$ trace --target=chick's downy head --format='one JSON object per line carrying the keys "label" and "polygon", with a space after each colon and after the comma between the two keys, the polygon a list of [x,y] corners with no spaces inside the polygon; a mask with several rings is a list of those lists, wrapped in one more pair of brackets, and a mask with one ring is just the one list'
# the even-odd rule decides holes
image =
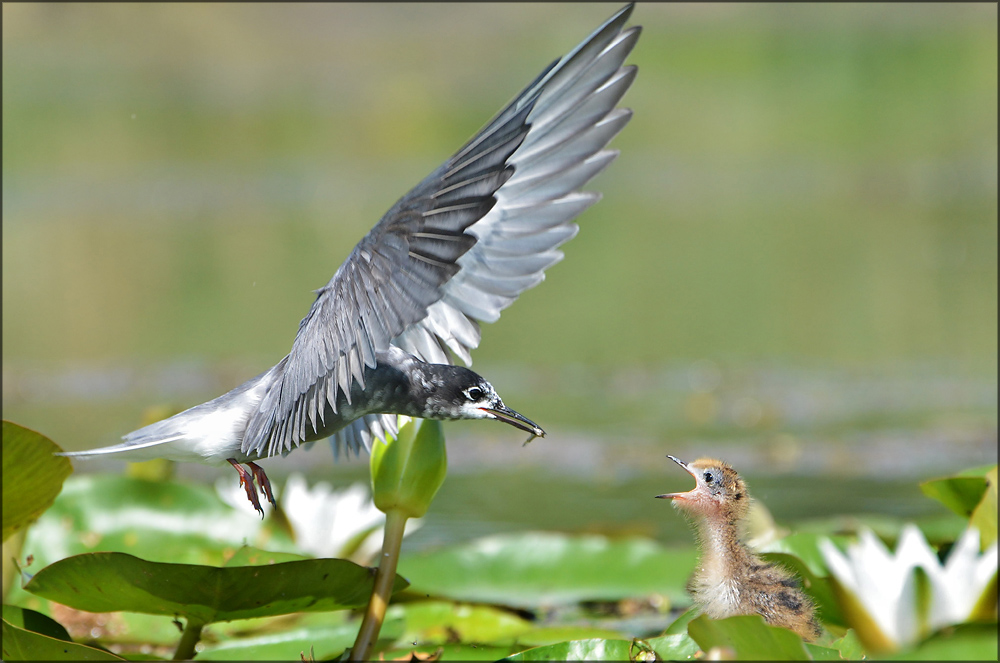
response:
{"label": "chick's downy head", "polygon": [[745,516],[749,509],[749,497],[746,485],[735,470],[725,462],[716,459],[702,458],[688,464],[672,456],[667,456],[695,478],[696,482],[695,488],[687,492],[663,494],[655,497],[672,500],[675,506],[693,515],[709,518],[724,518],[728,520],[737,520]]}

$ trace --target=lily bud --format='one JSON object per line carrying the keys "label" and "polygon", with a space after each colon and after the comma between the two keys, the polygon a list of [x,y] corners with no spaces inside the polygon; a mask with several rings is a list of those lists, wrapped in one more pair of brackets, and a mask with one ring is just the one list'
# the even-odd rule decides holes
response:
{"label": "lily bud", "polygon": [[378,509],[386,513],[394,509],[408,518],[418,518],[425,515],[430,504],[444,480],[447,470],[447,461],[444,437],[440,421],[434,420],[414,420],[400,416],[399,432],[395,439],[388,440],[386,444],[373,443],[371,452],[370,463],[374,503]]}

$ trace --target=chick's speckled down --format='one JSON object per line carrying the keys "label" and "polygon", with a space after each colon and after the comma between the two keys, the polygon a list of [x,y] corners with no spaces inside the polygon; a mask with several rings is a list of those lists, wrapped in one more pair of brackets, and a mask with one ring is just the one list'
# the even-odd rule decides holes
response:
{"label": "chick's speckled down", "polygon": [[822,628],[816,618],[813,604],[794,575],[778,565],[766,562],[752,552],[739,538],[739,525],[749,512],[750,498],[745,483],[731,466],[719,460],[704,458],[688,463],[669,457],[696,478],[696,487],[690,491],[656,496],[667,499],[695,522],[701,555],[688,587],[698,608],[712,619],[739,615],[759,614],[769,624],[791,629],[807,641],[813,641],[821,635]]}

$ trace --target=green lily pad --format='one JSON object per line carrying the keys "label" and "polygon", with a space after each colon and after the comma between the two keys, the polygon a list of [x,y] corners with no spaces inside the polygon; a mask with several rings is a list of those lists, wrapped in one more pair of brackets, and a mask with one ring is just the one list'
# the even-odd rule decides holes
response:
{"label": "green lily pad", "polygon": [[414,593],[444,596],[460,600],[530,607],[577,602],[583,600],[611,600],[657,593],[668,596],[674,605],[687,605],[691,601],[682,588],[695,563],[697,553],[692,549],[667,549],[648,539],[638,538],[611,539],[592,535],[573,536],[543,532],[492,536],[461,545],[402,558],[400,562],[400,573],[410,580]]}
{"label": "green lily pad", "polygon": [[970,525],[977,528],[980,533],[981,550],[985,551],[990,546],[997,540],[998,506],[998,495],[997,491],[998,473],[997,465],[986,474],[987,488],[971,516]]}
{"label": "green lily pad", "polygon": [[290,538],[278,529],[237,511],[222,501],[210,487],[173,481],[165,482],[106,475],[82,475],[68,479],[62,493],[51,507],[29,531],[22,549],[24,555],[34,555],[36,569],[73,555],[91,552],[123,552],[153,561],[220,565],[245,543],[274,550],[295,552],[296,548]]}
{"label": "green lily pad", "polygon": [[387,661],[402,660],[409,661],[424,660],[429,657],[440,656],[433,660],[452,661],[497,661],[521,648],[510,646],[494,646],[474,644],[450,643],[441,645],[412,645],[384,650],[378,650],[378,656]]}
{"label": "green lily pad", "polygon": [[703,615],[689,622],[688,631],[691,636],[705,653],[717,648],[731,652],[731,656],[741,660],[808,660],[810,657],[800,637],[788,629],[770,626],[758,615],[736,616],[718,620],[713,620]]}
{"label": "green lily pad", "polygon": [[62,625],[41,613],[31,610],[9,605],[3,605],[3,620],[18,628],[45,635],[49,637],[66,641],[72,641],[70,635]]}
{"label": "green lily pad", "polygon": [[[260,625],[241,629],[235,628],[248,622],[235,622],[230,630],[234,633],[224,633],[225,624],[217,624],[211,627],[211,637],[219,637],[219,642],[209,643],[203,632],[203,648],[198,651],[198,660],[217,661],[294,661],[301,660],[300,654],[305,654],[307,658],[312,654],[317,661],[334,661],[346,649],[353,646],[362,620],[356,616],[350,616],[347,612],[321,613],[305,613],[284,617],[269,626]],[[402,637],[404,624],[402,619],[387,616],[382,626],[376,651],[381,651],[378,647],[389,647]]]}
{"label": "green lily pad", "polygon": [[2,656],[4,661],[17,660],[65,661],[121,661],[125,659],[106,651],[17,627],[3,619],[2,624]]}
{"label": "green lily pad", "polygon": [[929,480],[921,483],[920,488],[924,494],[939,501],[951,510],[964,518],[969,518],[982,499],[988,485],[987,474],[995,465],[966,470],[953,476]]}
{"label": "green lily pad", "polygon": [[645,640],[646,644],[663,660],[688,660],[693,659],[700,649],[697,643],[686,632],[677,634],[658,637]]}
{"label": "green lily pad", "polygon": [[[182,482],[151,481],[114,475],[82,475],[69,478],[54,503],[26,533],[21,554],[21,560],[33,559],[30,564],[21,564],[28,573],[74,555],[93,552],[123,552],[151,561],[173,562],[222,566],[245,542],[274,550],[295,552],[296,548],[289,536],[269,521],[264,522],[237,511],[222,501],[211,488]],[[47,602],[28,594],[16,583],[5,598],[7,602],[48,612]]]}
{"label": "green lily pad", "polygon": [[2,540],[6,541],[13,533],[34,521],[50,506],[59,494],[65,480],[73,472],[68,458],[52,455],[63,450],[48,438],[41,434],[8,421],[2,421],[2,498],[3,502],[2,517]]}
{"label": "green lily pad", "polygon": [[700,615],[700,608],[693,606],[687,610],[676,618],[674,622],[669,625],[663,635],[672,635],[687,634],[688,623]]}
{"label": "green lily pad", "polygon": [[892,660],[966,660],[983,660],[998,661],[998,632],[997,623],[992,624],[966,624],[944,629],[928,638],[917,646],[885,657]]}
{"label": "green lily pad", "polygon": [[[367,603],[373,585],[373,571],[345,560],[323,559],[283,562],[258,566],[217,567],[151,562],[123,553],[89,553],[62,560],[39,571],[24,587],[27,591],[74,608],[91,612],[127,611],[166,615],[181,615],[200,623],[276,615],[302,611],[324,611],[358,607]],[[404,588],[407,582],[397,576],[394,586],[395,591]]]}
{"label": "green lily pad", "polygon": [[311,558],[305,556],[292,553],[263,550],[249,546],[241,546],[222,566],[228,567],[272,565],[282,562],[286,562],[306,560]]}
{"label": "green lily pad", "polygon": [[599,661],[615,660],[624,661],[630,660],[630,654],[633,644],[630,640],[587,639],[565,642],[526,650],[507,657],[503,661],[582,661],[586,660]]}
{"label": "green lily pad", "polygon": [[[422,651],[456,644],[456,640],[468,649],[474,645],[474,649],[462,652],[478,659],[484,657],[487,651],[496,650],[501,658],[530,646],[536,647],[574,640],[601,638],[620,639],[621,634],[612,630],[589,626],[538,626],[506,610],[484,605],[475,605],[434,600],[406,602],[390,607],[387,616],[399,619],[405,626],[395,653],[405,654],[406,645],[419,646]],[[388,659],[389,653],[383,652]]]}
{"label": "green lily pad", "polygon": [[823,661],[835,661],[844,660],[838,650],[828,647],[817,645],[810,643],[805,643],[805,646],[812,660]]}
{"label": "green lily pad", "polygon": [[815,643],[805,643],[806,648],[813,660],[831,660],[835,661],[848,660],[864,660],[870,658],[856,632],[852,629],[848,629],[842,637],[836,638],[829,631]]}
{"label": "green lily pad", "polygon": [[[882,540],[892,542],[898,539],[903,529],[912,519],[880,513],[864,513],[812,519],[797,523],[797,533],[767,545],[764,551],[791,552],[802,559],[819,575],[826,575],[827,569],[821,555],[817,556],[809,552],[809,545],[806,537],[828,537],[842,549],[865,528],[870,529]],[[920,527],[929,543],[939,545],[955,541],[966,528],[967,521],[947,510],[939,515],[920,518]],[[783,549],[782,541],[800,539],[793,550]]]}
{"label": "green lily pad", "polygon": [[824,576],[829,573],[818,543],[821,539],[828,538],[844,547],[852,538],[841,535],[829,535],[830,527],[826,527],[819,532],[799,532],[774,541],[763,548],[761,552],[768,553],[785,553],[798,558],[809,570],[814,576]]}
{"label": "green lily pad", "polygon": [[524,646],[544,646],[572,640],[605,639],[618,639],[622,637],[622,633],[610,629],[593,626],[580,626],[568,625],[566,626],[553,626],[535,627],[519,636],[517,642]]}
{"label": "green lily pad", "polygon": [[489,606],[464,604],[441,601],[420,601],[391,606],[387,615],[402,618],[406,626],[402,638],[408,641],[417,641],[421,644],[443,644],[456,638],[463,643],[503,644],[514,643],[518,636],[531,630],[533,626],[530,622],[507,611]]}
{"label": "green lily pad", "polygon": [[[448,661],[471,661],[475,660],[496,661],[517,651],[519,647],[509,646],[504,647],[474,644],[450,643],[440,646],[437,650],[441,652],[441,660]],[[391,660],[392,652],[385,652],[386,660]]]}
{"label": "green lily pad", "polygon": [[[331,660],[354,644],[360,624],[359,619],[347,620],[332,619],[330,614],[304,616],[292,626],[278,631],[228,639],[217,644],[205,646],[198,654],[197,660],[260,660],[287,661],[300,660],[300,654],[314,655],[316,661]],[[403,620],[387,618],[380,633],[380,642],[392,642],[399,638],[403,631]]]}
{"label": "green lily pad", "polygon": [[[831,643],[831,647],[838,651],[842,660],[861,660],[867,657],[867,653],[861,641],[856,632],[852,629],[848,629],[845,635]],[[811,649],[812,645],[806,647]]]}

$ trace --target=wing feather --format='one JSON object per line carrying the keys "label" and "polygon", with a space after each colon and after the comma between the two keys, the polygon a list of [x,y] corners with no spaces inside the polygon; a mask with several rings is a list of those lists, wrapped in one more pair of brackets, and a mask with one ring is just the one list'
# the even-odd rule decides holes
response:
{"label": "wing feather", "polygon": [[[374,367],[376,354],[395,345],[426,361],[451,363],[454,356],[469,364],[480,339],[479,321],[491,322],[525,290],[544,280],[544,271],[563,257],[558,247],[578,232],[574,219],[599,199],[599,194],[579,190],[613,161],[618,152],[604,148],[629,120],[631,111],[615,108],[635,77],[636,68],[622,64],[639,37],[639,27],[624,28],[633,8],[628,4],[567,55],[550,65],[463,147],[389,209],[322,289],[301,324],[282,371],[251,416],[242,445],[243,453],[274,455],[316,438],[327,406],[336,413],[340,397],[350,403],[352,382],[363,387],[365,367]],[[375,413],[360,417],[336,433],[333,448],[355,453],[396,430],[395,415]]]}
{"label": "wing feather", "polygon": [[637,67],[623,64],[641,32],[638,27],[622,29],[630,11],[626,8],[601,27],[583,44],[557,63],[537,84],[542,90],[529,117],[530,130],[510,160],[516,172],[497,192],[497,206],[468,229],[479,241],[457,261],[461,270],[444,285],[442,300],[430,307],[427,317],[416,324],[437,336],[462,362],[471,363],[470,351],[479,345],[479,327],[466,327],[457,320],[463,318],[470,321],[493,322],[520,293],[544,280],[544,271],[564,257],[557,247],[574,237],[579,228],[572,221],[600,198],[598,193],[580,192],[580,188],[617,158],[617,151],[604,148],[631,118],[631,110],[615,107],[636,78]]}

